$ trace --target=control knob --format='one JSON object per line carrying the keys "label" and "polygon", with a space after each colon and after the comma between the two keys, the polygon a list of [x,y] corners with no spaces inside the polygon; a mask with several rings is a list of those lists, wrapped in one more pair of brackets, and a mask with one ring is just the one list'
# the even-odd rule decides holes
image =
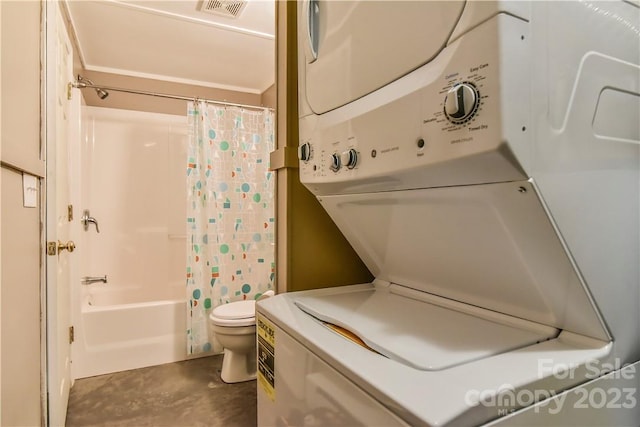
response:
{"label": "control knob", "polygon": [[341,165],[341,157],[338,153],[334,153],[329,156],[329,167],[333,172],[337,172],[340,169]]}
{"label": "control knob", "polygon": [[309,142],[305,142],[305,143],[299,146],[298,149],[298,156],[300,160],[306,163],[312,158],[312,150],[311,145]]}
{"label": "control knob", "polygon": [[345,165],[348,169],[353,169],[356,165],[358,161],[358,154],[356,150],[352,148],[343,152],[341,155],[341,163]]}
{"label": "control knob", "polygon": [[444,105],[444,111],[445,115],[450,122],[456,124],[461,124],[471,119],[476,112],[479,104],[479,95],[475,85],[469,82],[463,82],[452,87],[447,93]]}

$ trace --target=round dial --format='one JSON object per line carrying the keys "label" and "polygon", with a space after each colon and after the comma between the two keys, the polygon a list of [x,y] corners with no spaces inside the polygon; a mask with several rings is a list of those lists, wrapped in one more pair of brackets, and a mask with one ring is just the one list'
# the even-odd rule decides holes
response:
{"label": "round dial", "polygon": [[456,124],[461,124],[471,119],[475,114],[478,108],[479,102],[479,94],[475,86],[469,82],[464,82],[456,85],[449,89],[445,99],[444,108],[445,115],[450,122]]}
{"label": "round dial", "polygon": [[341,159],[339,154],[338,153],[334,153],[329,156],[329,165],[330,169],[334,172],[336,172],[340,169],[341,165]]}
{"label": "round dial", "polygon": [[341,155],[341,163],[345,165],[348,169],[353,169],[356,165],[358,161],[358,154],[356,150],[352,148],[346,151],[344,151]]}
{"label": "round dial", "polygon": [[311,145],[308,141],[298,147],[298,155],[299,159],[306,163],[307,162],[312,158],[312,150]]}

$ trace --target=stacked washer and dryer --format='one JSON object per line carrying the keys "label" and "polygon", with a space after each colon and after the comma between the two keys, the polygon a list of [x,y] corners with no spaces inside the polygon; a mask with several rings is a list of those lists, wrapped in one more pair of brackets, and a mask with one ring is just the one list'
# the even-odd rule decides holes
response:
{"label": "stacked washer and dryer", "polygon": [[376,278],[373,283],[283,294],[258,303],[258,421],[260,425],[474,426],[489,425],[640,426],[640,4],[636,1],[501,2],[475,1],[306,1],[298,3],[300,179],[321,203]]}

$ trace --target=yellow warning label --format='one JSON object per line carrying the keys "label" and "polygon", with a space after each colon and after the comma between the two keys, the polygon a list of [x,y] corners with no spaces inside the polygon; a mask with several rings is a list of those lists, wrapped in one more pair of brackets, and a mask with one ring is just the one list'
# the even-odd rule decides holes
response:
{"label": "yellow warning label", "polygon": [[275,401],[275,330],[272,324],[262,316],[258,315],[257,321],[258,343],[258,383],[263,390],[272,401]]}

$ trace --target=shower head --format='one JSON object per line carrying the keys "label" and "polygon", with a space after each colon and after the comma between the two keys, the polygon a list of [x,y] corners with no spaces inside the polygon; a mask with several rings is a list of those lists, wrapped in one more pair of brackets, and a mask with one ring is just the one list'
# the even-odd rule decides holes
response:
{"label": "shower head", "polygon": [[85,78],[80,75],[78,75],[74,86],[81,89],[83,88],[92,87],[96,92],[99,98],[103,100],[109,96],[109,93],[105,90],[101,88],[95,86],[93,82],[89,79]]}
{"label": "shower head", "polygon": [[104,100],[105,98],[109,96],[109,93],[101,88],[95,88],[96,92],[100,99]]}

